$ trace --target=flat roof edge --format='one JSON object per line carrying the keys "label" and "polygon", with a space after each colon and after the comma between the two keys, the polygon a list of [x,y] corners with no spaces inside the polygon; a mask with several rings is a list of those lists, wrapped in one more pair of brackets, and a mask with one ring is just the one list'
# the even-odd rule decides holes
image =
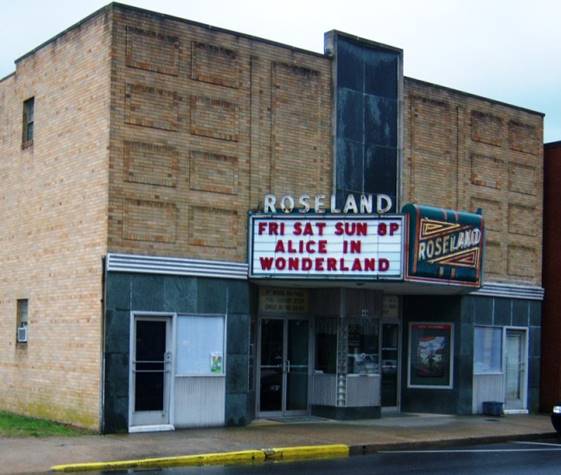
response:
{"label": "flat roof edge", "polygon": [[293,51],[322,58],[328,58],[325,54],[297,47],[271,40],[219,27],[214,26],[200,22],[158,12],[117,2],[112,2],[97,10],[81,20],[52,37],[18,58],[14,61],[16,64],[71,31],[79,27],[91,19],[107,10],[114,8],[118,8],[122,10],[127,10],[180,22],[214,31],[225,33],[255,41],[261,42]]}
{"label": "flat roof edge", "polygon": [[109,5],[123,10],[127,10],[171,20],[180,22],[214,31],[233,35],[239,37],[268,44],[274,46],[305,54],[328,59],[328,57],[323,53],[319,53],[315,51],[308,50],[272,40],[220,27],[217,27],[212,25],[159,12],[117,2],[114,2]]}
{"label": "flat roof edge", "polygon": [[557,141],[555,141],[546,143],[544,144],[544,148],[554,148],[561,147],[561,140]]}
{"label": "flat roof edge", "polygon": [[15,71],[12,72],[1,78],[0,77],[0,82],[2,82],[7,79],[10,78],[10,77],[15,75]]}
{"label": "flat roof edge", "polygon": [[47,46],[61,37],[73,30],[81,26],[87,22],[91,19],[99,15],[107,10],[111,9],[113,4],[108,4],[95,11],[89,15],[47,40],[23,55],[19,57],[14,61],[16,64],[26,58],[34,54],[41,49]]}
{"label": "flat roof edge", "polygon": [[543,117],[545,116],[545,113],[526,108],[512,104],[497,100],[487,97],[467,92],[457,89],[418,79],[410,77],[404,77],[404,80],[416,82],[425,85],[441,89],[482,100],[483,100],[499,105],[511,108]]}
{"label": "flat roof edge", "polygon": [[352,34],[348,33],[335,29],[334,29],[327,32],[326,34],[334,34],[341,37],[361,43],[365,44],[372,47],[390,50],[403,55],[403,49],[382,43],[378,42],[368,39]]}

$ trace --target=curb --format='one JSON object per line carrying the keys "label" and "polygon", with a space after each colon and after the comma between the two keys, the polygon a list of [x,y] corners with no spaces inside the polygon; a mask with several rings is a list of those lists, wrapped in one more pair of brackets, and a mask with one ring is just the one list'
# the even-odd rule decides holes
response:
{"label": "curb", "polygon": [[263,449],[265,456],[265,460],[269,461],[292,460],[320,458],[348,457],[350,454],[350,446],[343,444],[332,444],[330,445],[300,446],[296,447],[287,447],[281,448]]}
{"label": "curb", "polygon": [[263,450],[247,450],[245,451],[201,454],[181,456],[152,458],[120,461],[69,464],[52,466],[50,470],[56,472],[100,471],[107,470],[139,468],[148,468],[165,467],[220,464],[224,464],[262,462],[266,459]]}
{"label": "curb", "polygon": [[68,464],[52,466],[50,470],[56,472],[102,471],[107,470],[144,468],[156,468],[201,465],[262,463],[266,461],[297,460],[320,458],[348,457],[350,453],[349,445],[339,444],[331,444],[329,445],[303,446],[240,451],[179,456],[117,461]]}
{"label": "curb", "polygon": [[309,459],[334,458],[371,454],[382,451],[397,451],[409,449],[419,449],[449,446],[470,445],[532,439],[558,435],[554,432],[526,434],[487,436],[449,439],[429,441],[418,441],[398,443],[385,443],[356,445],[336,444],[288,447],[201,454],[191,455],[104,462],[82,463],[59,465],[53,466],[50,470],[56,472],[99,471],[108,470],[144,468],[162,468],[166,467],[262,463],[268,461],[291,461]]}
{"label": "curb", "polygon": [[545,437],[553,437],[558,436],[556,432],[543,432],[537,433],[510,435],[500,435],[443,439],[431,441],[417,441],[397,443],[386,443],[355,445],[349,446],[349,456],[374,454],[383,451],[398,451],[414,449],[423,449],[460,446],[465,445],[473,445],[497,443],[512,441],[519,441],[539,439]]}

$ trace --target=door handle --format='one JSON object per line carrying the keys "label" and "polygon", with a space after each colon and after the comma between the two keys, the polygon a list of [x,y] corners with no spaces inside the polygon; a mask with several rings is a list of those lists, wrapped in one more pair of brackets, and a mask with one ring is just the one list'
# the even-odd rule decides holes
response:
{"label": "door handle", "polygon": [[286,360],[286,365],[287,371],[285,372],[290,373],[291,366],[290,361],[291,360]]}

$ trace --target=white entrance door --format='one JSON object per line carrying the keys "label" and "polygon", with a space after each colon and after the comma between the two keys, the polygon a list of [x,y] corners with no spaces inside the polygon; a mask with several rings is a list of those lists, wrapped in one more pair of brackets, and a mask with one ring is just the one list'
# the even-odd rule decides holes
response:
{"label": "white entrance door", "polygon": [[526,410],[526,361],[527,357],[526,352],[526,330],[506,329],[505,362],[505,410]]}
{"label": "white entrance door", "polygon": [[133,316],[131,359],[131,389],[130,393],[131,417],[130,423],[131,431],[135,428],[148,427],[165,429],[170,428],[170,387],[172,363],[171,342],[171,317]]}

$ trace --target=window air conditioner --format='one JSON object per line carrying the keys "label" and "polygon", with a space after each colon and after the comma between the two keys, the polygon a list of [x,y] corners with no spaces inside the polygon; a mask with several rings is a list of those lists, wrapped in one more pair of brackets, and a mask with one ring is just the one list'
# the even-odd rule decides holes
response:
{"label": "window air conditioner", "polygon": [[20,343],[26,343],[28,340],[28,330],[27,326],[22,326],[17,329],[17,342]]}

